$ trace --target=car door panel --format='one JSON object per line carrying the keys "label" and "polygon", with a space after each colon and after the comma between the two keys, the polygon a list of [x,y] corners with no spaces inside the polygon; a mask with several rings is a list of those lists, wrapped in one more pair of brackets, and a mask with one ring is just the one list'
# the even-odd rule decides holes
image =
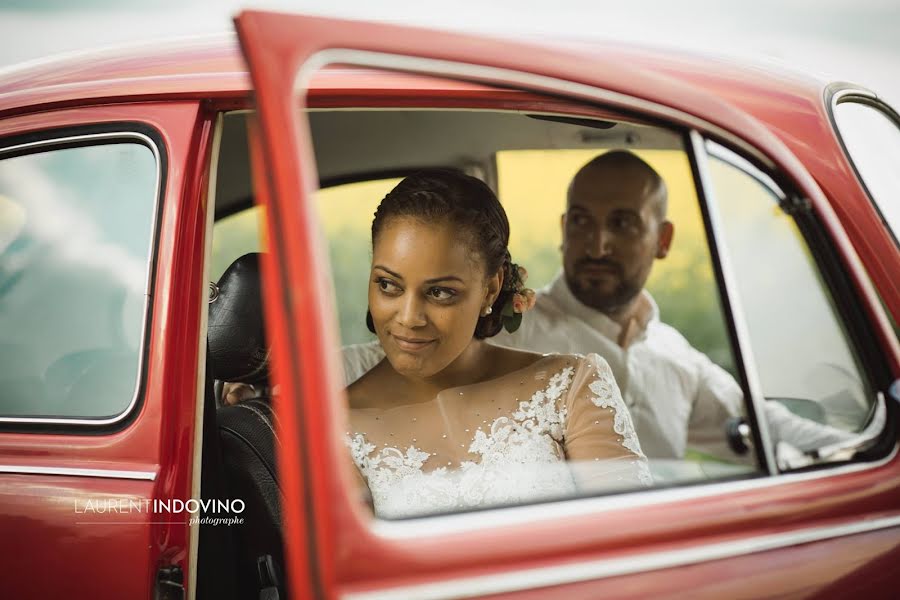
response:
{"label": "car door panel", "polygon": [[101,427],[79,424],[4,421],[0,426],[0,528],[8,545],[9,560],[0,577],[4,597],[43,598],[78,594],[87,597],[151,597],[159,568],[173,565],[187,573],[190,528],[184,516],[159,512],[155,502],[191,498],[198,371],[198,337],[202,302],[203,244],[206,207],[199,201],[206,167],[204,148],[209,134],[196,101],[74,108],[48,113],[23,115],[0,122],[0,139],[31,134],[54,140],[73,128],[81,130],[129,131],[137,126],[153,130],[160,145],[162,181],[151,266],[151,326],[146,330],[143,349],[144,365],[138,387],[138,404],[120,422]]}

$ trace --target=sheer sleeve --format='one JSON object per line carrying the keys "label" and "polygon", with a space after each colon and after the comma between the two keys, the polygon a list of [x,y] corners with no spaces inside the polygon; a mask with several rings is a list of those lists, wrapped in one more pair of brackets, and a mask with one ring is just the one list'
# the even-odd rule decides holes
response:
{"label": "sheer sleeve", "polygon": [[579,488],[590,490],[606,490],[653,485],[646,458],[642,451],[629,413],[607,362],[595,353],[580,359],[568,393],[564,398],[566,418],[564,437],[564,450]]}

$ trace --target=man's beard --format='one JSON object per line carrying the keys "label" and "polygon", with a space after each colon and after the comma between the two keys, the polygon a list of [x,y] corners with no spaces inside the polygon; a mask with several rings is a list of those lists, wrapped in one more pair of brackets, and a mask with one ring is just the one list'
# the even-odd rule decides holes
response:
{"label": "man's beard", "polygon": [[[566,282],[573,295],[584,305],[607,314],[615,312],[626,305],[638,295],[643,287],[642,283],[627,279],[621,265],[606,259],[590,259],[584,258],[575,262],[573,274],[565,273]],[[600,285],[593,285],[584,282],[586,277],[579,278],[577,274],[583,272],[584,268],[590,265],[594,265],[604,267],[614,271],[618,283],[611,292],[602,290]]]}

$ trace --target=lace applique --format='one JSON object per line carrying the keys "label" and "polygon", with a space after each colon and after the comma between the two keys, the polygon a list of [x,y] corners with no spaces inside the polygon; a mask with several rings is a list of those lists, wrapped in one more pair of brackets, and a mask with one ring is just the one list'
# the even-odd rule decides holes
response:
{"label": "lace applique", "polygon": [[[573,382],[575,370],[570,365],[555,373],[544,388],[537,391],[526,401],[521,401],[513,412],[496,418],[487,426],[476,429],[467,448],[469,455],[479,456],[478,460],[462,460],[455,468],[442,465],[426,471],[429,459],[437,460],[436,456],[417,447],[414,442],[404,449],[389,446],[379,449],[361,433],[348,434],[346,440],[354,460],[368,483],[378,516],[398,517],[454,510],[468,507],[518,503],[574,494],[576,490],[575,480],[563,452],[567,415],[565,396]],[[623,445],[639,459],[630,462],[642,483],[650,485],[650,475],[624,404],[612,391],[617,389],[610,373],[602,370],[601,377],[591,384],[592,400],[597,407],[609,407],[615,410],[615,432],[624,438]]]}
{"label": "lace applique", "polygon": [[[378,514],[382,516],[400,516],[472,506],[509,503],[560,495],[574,491],[574,481],[561,459],[562,453],[559,445],[562,441],[567,409],[558,402],[572,382],[573,369],[568,367],[552,376],[546,389],[535,392],[530,400],[521,402],[512,416],[500,416],[493,421],[488,434],[483,429],[477,429],[468,448],[469,453],[481,456],[480,461],[462,461],[456,471],[450,471],[444,466],[425,472],[424,464],[432,455],[412,445],[404,452],[390,446],[379,450],[359,433],[346,437],[353,459],[367,480]],[[540,469],[533,469],[534,464],[542,464]]]}
{"label": "lace applique", "polygon": [[598,377],[589,384],[589,389],[595,395],[590,399],[596,407],[611,409],[614,413],[614,432],[623,437],[622,445],[639,459],[631,462],[636,467],[639,480],[644,486],[652,486],[653,482],[647,463],[642,451],[629,413],[611,372],[608,367],[600,367],[598,371]]}

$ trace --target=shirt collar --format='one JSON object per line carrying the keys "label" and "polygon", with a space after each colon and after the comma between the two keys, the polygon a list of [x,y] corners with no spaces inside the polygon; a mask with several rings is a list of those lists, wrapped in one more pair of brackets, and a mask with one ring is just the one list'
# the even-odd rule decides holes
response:
{"label": "shirt collar", "polygon": [[[580,319],[609,339],[619,341],[624,327],[605,314],[582,303],[574,296],[569,288],[562,271],[560,271],[549,285],[541,291],[552,298],[563,311]],[[636,314],[626,326],[627,331],[622,346],[626,348],[635,342],[645,338],[647,329],[650,323],[659,320],[659,308],[648,291],[644,289],[641,293]]]}

